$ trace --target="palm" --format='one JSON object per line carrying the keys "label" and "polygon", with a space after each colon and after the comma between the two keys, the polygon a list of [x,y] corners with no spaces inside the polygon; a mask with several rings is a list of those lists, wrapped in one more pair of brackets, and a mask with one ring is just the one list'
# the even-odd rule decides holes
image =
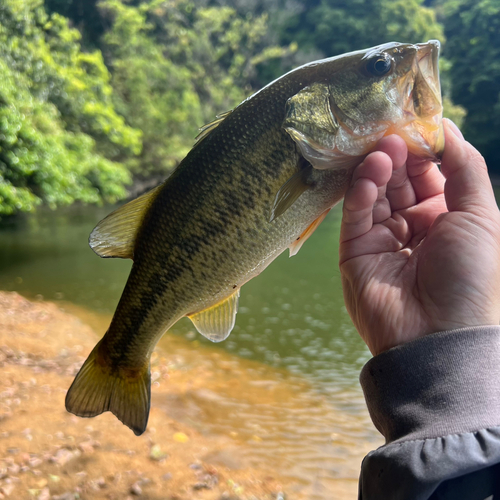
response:
{"label": "palm", "polygon": [[346,304],[356,327],[372,352],[376,354],[396,345],[432,332],[474,325],[491,324],[499,319],[497,283],[500,276],[499,261],[500,245],[495,233],[500,218],[496,209],[494,221],[463,210],[448,211],[444,193],[444,178],[435,165],[428,163],[416,163],[405,166],[406,151],[397,138],[389,138],[378,148],[391,158],[395,171],[388,169],[379,153],[370,156],[354,175],[354,186],[346,196],[341,237],[340,258]]}

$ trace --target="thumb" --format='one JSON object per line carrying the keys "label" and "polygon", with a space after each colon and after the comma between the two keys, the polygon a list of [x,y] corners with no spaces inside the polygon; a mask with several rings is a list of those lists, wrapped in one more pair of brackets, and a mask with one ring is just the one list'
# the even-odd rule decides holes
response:
{"label": "thumb", "polygon": [[488,175],[486,163],[481,155],[472,145],[465,141],[457,126],[447,118],[443,120],[445,135],[445,148],[442,159],[441,170],[446,179],[444,191],[447,207],[450,212],[460,211],[483,216],[492,209],[498,211],[490,179]]}

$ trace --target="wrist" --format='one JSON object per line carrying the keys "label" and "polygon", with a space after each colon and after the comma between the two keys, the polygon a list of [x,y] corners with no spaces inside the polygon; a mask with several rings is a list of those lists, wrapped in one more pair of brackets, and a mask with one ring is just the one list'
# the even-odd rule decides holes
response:
{"label": "wrist", "polygon": [[377,356],[392,349],[437,333],[448,331],[458,332],[464,330],[475,330],[476,328],[497,327],[500,323],[488,318],[482,317],[474,318],[472,314],[467,318],[467,323],[455,321],[437,321],[429,323],[416,319],[413,322],[405,321],[400,322],[402,326],[397,329],[371,324],[363,329],[358,330],[373,356]]}

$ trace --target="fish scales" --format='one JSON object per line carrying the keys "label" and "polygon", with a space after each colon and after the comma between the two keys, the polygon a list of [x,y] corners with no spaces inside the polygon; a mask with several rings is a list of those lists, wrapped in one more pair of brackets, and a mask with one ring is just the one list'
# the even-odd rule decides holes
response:
{"label": "fish scales", "polygon": [[[297,233],[294,209],[271,225],[268,224],[269,214],[275,194],[283,183],[296,172],[300,156],[293,141],[281,127],[287,96],[298,91],[310,82],[304,78],[297,78],[291,84],[280,86],[279,91],[261,92],[258,104],[248,101],[238,108],[185,158],[156,200],[139,236],[141,244],[134,254],[133,284],[129,287],[134,293],[134,298],[124,295],[124,305],[116,316],[120,321],[129,316],[139,319],[128,325],[110,325],[122,333],[111,338],[120,346],[116,351],[118,359],[124,357],[123,346],[124,342],[148,355],[151,342],[144,342],[142,349],[130,341],[143,328],[151,335],[161,335],[168,326],[180,316],[204,306],[199,300],[200,296],[210,296],[210,302],[222,300],[232,289],[234,284],[241,285],[250,278],[241,270],[254,269],[267,260],[275,253],[276,239],[281,243],[280,251],[290,243],[290,233]],[[182,301],[172,300],[169,288],[182,290]],[[250,132],[235,142],[244,121]],[[318,176],[337,178],[339,174],[331,172],[318,172]],[[137,304],[140,313],[127,311],[129,304]],[[159,245],[154,241],[160,233],[163,244]],[[333,187],[342,182],[324,183]],[[347,178],[345,172],[340,172],[341,179]],[[300,225],[306,226],[313,220],[307,220]],[[302,204],[309,205],[310,201],[304,199]],[[266,109],[267,113],[262,116],[261,109]],[[318,215],[316,209],[311,217]],[[167,300],[161,299],[167,293]],[[167,242],[175,240],[175,245]],[[162,308],[156,307],[160,301]],[[160,314],[151,311],[161,310]]]}
{"label": "fish scales", "polygon": [[[109,409],[138,435],[145,430],[149,411],[150,389],[149,359],[154,346],[165,331],[183,316],[189,316],[199,331],[214,341],[225,339],[233,327],[239,291],[242,285],[258,274],[288,246],[292,256],[321,221],[326,213],[344,194],[354,169],[393,122],[411,114],[400,110],[415,99],[397,103],[392,88],[408,80],[400,94],[410,94],[410,86],[419,82],[419,97],[436,97],[436,88],[419,65],[435,48],[432,41],[424,48],[401,44],[390,44],[321,61],[298,68],[270,84],[204,129],[197,143],[162,186],[121,208],[102,221],[91,235],[90,244],[100,256],[133,257],[134,264],[109,329],[91,354],[65,397],[68,410],[82,416],[93,416]],[[378,75],[368,75],[366,60],[391,61],[393,69],[384,80]],[[346,126],[364,117],[362,137]],[[407,144],[417,140],[410,122],[398,125],[409,127]],[[425,71],[430,75],[437,65],[426,62]],[[431,116],[429,130],[438,122]],[[381,134],[383,120],[389,122]],[[435,109],[422,103],[421,109]],[[424,147],[431,140],[425,136]],[[340,148],[348,145],[347,153]]]}

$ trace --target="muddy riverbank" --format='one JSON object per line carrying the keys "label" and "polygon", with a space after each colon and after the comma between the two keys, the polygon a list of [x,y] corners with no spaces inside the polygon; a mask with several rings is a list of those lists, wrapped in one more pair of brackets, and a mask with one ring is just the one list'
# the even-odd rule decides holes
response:
{"label": "muddy riverbank", "polygon": [[[285,445],[288,419],[295,418],[289,410],[291,403],[308,407],[311,424],[322,415],[325,402],[319,395],[313,401],[298,381],[284,380],[285,376],[268,367],[247,361],[243,369],[237,357],[201,347],[194,352],[183,347],[186,340],[172,336],[169,352],[157,348],[152,359],[153,397],[148,430],[138,438],[109,412],[94,419],[82,419],[68,414],[64,407],[64,397],[73,377],[98,338],[91,325],[93,321],[101,327],[99,319],[85,321],[51,303],[31,302],[17,294],[0,292],[0,479],[0,498],[73,499],[120,499],[133,498],[178,500],[197,499],[268,500],[272,499],[355,498],[357,474],[362,456],[377,443],[369,442],[360,449],[352,449],[349,436],[336,435],[333,421],[331,442],[321,444],[323,454],[346,448],[336,470],[326,467],[324,476],[308,480],[293,472],[293,461]],[[245,404],[262,406],[263,416],[260,424],[243,425]],[[275,424],[282,421],[283,429]]]}

